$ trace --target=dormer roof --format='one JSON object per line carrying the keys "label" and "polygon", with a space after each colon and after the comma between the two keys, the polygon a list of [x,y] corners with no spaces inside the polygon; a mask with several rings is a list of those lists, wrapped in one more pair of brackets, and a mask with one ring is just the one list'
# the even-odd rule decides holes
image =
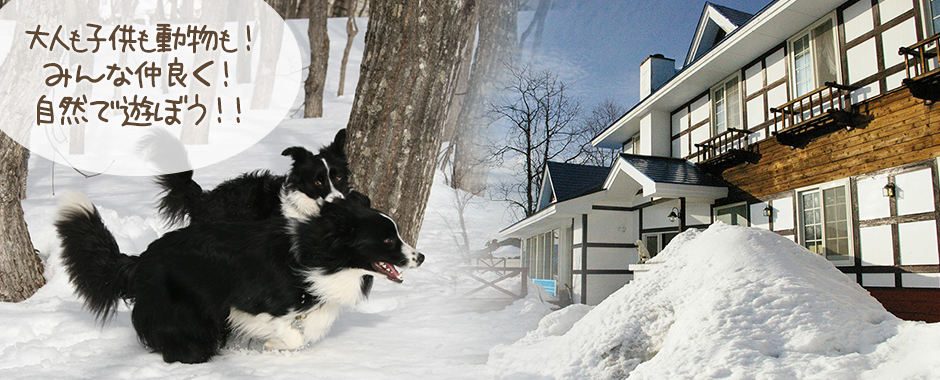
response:
{"label": "dormer roof", "polygon": [[706,2],[696,30],[691,43],[684,65],[688,65],[709,51],[737,28],[747,23],[754,16],[751,14],[708,2]]}

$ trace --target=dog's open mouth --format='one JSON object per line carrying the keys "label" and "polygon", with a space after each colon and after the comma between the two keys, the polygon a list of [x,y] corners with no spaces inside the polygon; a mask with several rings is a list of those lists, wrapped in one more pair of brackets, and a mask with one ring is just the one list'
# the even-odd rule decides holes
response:
{"label": "dog's open mouth", "polygon": [[384,274],[390,280],[397,283],[402,283],[403,281],[401,273],[397,269],[394,265],[384,262],[374,262],[372,265],[375,270],[380,273]]}

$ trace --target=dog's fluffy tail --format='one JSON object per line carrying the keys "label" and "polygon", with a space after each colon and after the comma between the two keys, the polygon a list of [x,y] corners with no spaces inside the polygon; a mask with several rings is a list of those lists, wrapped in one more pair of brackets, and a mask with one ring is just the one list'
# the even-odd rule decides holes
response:
{"label": "dog's fluffy tail", "polygon": [[55,226],[62,243],[62,257],[70,278],[78,293],[84,300],[86,307],[95,314],[99,320],[106,321],[116,310],[119,299],[132,300],[134,295],[130,286],[138,257],[122,254],[112,234],[105,226],[98,211],[88,198],[78,192],[64,194]]}
{"label": "dog's fluffy tail", "polygon": [[156,177],[156,184],[163,189],[160,200],[158,202],[158,209],[161,216],[170,224],[181,224],[187,215],[191,215],[193,211],[202,200],[203,194],[203,190],[200,185],[192,179],[193,173],[192,169],[177,173],[160,175]]}

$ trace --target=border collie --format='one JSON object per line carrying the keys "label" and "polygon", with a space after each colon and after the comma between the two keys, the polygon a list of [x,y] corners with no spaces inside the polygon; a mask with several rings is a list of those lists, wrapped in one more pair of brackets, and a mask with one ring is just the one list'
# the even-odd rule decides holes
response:
{"label": "border collie", "polygon": [[[179,224],[188,215],[191,224],[227,222],[259,221],[280,215],[291,218],[315,217],[323,203],[349,196],[349,172],[344,147],[347,130],[343,129],[336,134],[332,143],[321,148],[316,155],[302,147],[289,147],[282,152],[282,156],[289,156],[294,160],[287,175],[275,175],[266,170],[254,171],[226,181],[206,192],[193,179],[193,170],[157,176],[156,182],[163,190],[162,198],[158,202],[159,213],[170,223]],[[370,202],[366,196],[353,191],[352,197],[368,208]]]}
{"label": "border collie", "polygon": [[122,255],[113,236],[105,226],[96,208],[84,195],[73,193],[65,196],[55,225],[63,246],[62,257],[71,281],[88,309],[104,322],[114,314],[120,299],[133,304],[132,322],[141,343],[162,355],[165,362],[201,363],[217,354],[228,338],[239,336],[263,340],[266,349],[274,350],[299,348],[324,336],[342,308],[353,305],[366,297],[373,276],[380,276],[396,283],[402,283],[402,270],[422,265],[425,256],[402,241],[394,221],[386,215],[352,201],[341,199],[323,205],[317,217],[303,219],[271,218],[260,222],[195,224],[167,234],[151,243],[139,256]]}

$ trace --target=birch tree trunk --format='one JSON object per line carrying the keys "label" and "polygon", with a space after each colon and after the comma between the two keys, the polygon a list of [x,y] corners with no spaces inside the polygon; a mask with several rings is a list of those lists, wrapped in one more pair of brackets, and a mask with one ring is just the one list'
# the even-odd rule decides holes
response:
{"label": "birch tree trunk", "polygon": [[370,16],[366,37],[366,45],[354,102],[348,126],[349,138],[346,146],[355,187],[372,198],[373,206],[388,213],[397,221],[401,235],[405,241],[415,244],[420,229],[441,143],[443,123],[456,86],[458,70],[475,1],[375,0],[370,6]]}

